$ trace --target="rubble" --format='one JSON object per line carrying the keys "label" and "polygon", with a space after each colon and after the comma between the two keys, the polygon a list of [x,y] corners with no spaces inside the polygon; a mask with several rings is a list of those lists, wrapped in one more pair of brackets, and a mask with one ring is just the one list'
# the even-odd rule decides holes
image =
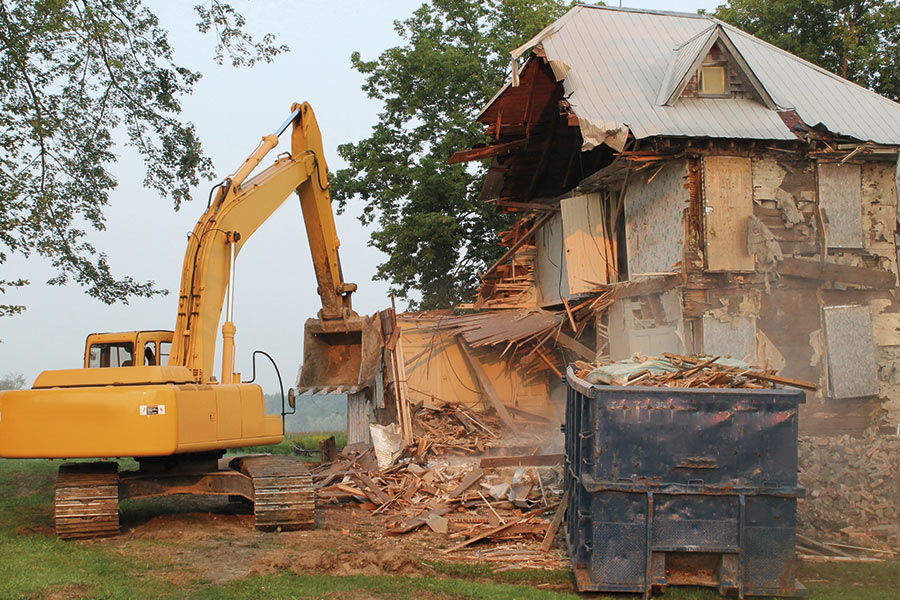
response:
{"label": "rubble", "polygon": [[[563,454],[538,454],[545,442],[539,435],[502,437],[498,417],[473,412],[457,404],[436,407],[419,407],[413,414],[414,443],[406,448],[402,457],[387,465],[376,459],[375,448],[362,444],[348,445],[333,462],[322,464],[311,470],[320,502],[351,503],[384,517],[385,534],[405,535],[423,528],[447,537],[447,547],[442,551],[456,558],[507,564],[516,568],[565,568],[564,558],[551,548],[561,518],[561,491]],[[494,454],[482,465],[480,457]],[[493,457],[503,466],[490,466]],[[490,551],[483,550],[484,543],[492,546]]]}
{"label": "rubble", "polygon": [[728,388],[761,389],[773,388],[775,384],[779,384],[813,391],[818,388],[814,383],[778,376],[774,371],[754,369],[742,361],[716,356],[684,356],[665,352],[662,357],[646,357],[636,354],[632,359],[604,364],[594,364],[576,360],[576,375],[592,384],[619,385],[629,386],[633,385],[667,387]]}
{"label": "rubble", "polygon": [[900,551],[900,477],[900,465],[896,459],[900,454],[900,435],[884,436],[871,430],[864,436],[856,439],[847,435],[833,438],[817,437],[801,437],[799,444],[799,482],[808,491],[798,504],[798,552],[817,555],[895,557]]}

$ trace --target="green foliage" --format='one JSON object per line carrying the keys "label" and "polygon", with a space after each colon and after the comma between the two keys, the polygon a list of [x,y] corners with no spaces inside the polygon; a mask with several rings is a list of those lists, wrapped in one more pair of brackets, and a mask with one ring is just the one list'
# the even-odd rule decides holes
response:
{"label": "green foliage", "polygon": [[21,389],[26,387],[26,381],[24,376],[19,373],[9,373],[0,377],[0,391],[5,390],[14,390]]}
{"label": "green foliage", "polygon": [[477,286],[477,272],[500,256],[503,249],[498,246],[496,233],[510,225],[510,217],[500,214],[494,206],[477,201],[485,169],[479,165],[446,164],[454,152],[486,141],[484,127],[473,118],[500,87],[509,73],[511,51],[564,13],[569,4],[561,0],[487,0],[479,3],[460,0],[435,0],[420,7],[409,19],[395,22],[395,28],[405,44],[385,50],[376,60],[364,60],[357,51],[351,57],[353,67],[367,77],[363,88],[370,97],[383,102],[383,111],[369,138],[339,146],[338,152],[350,165],[334,174],[330,187],[341,208],[352,199],[363,202],[362,223],[377,223],[369,244],[388,254],[387,261],[379,265],[376,277],[390,282],[392,292],[409,301],[418,290],[422,301],[412,304],[423,309],[445,307],[473,296]]}
{"label": "green foliage", "polygon": [[[309,450],[319,451],[319,442],[334,435],[337,450],[341,450],[347,443],[346,430],[330,431],[309,432],[301,434],[294,434],[288,433],[280,444],[265,446],[255,446],[231,449],[227,452],[234,455],[264,453],[279,455],[293,455],[295,446]],[[311,454],[307,456],[301,456],[300,460],[319,461],[318,455]]]}
{"label": "green foliage", "polygon": [[[107,303],[163,293],[151,282],[139,282],[129,276],[113,277],[106,255],[85,240],[87,229],[104,230],[104,209],[117,182],[109,169],[116,160],[114,138],[119,130],[140,153],[146,166],[144,185],[173,200],[176,209],[190,197],[190,187],[212,176],[212,162],[203,153],[193,124],[180,119],[181,98],[191,93],[200,74],[175,63],[166,31],[160,27],[157,17],[138,0],[35,0],[28,2],[0,0],[0,151],[0,266],[13,254],[42,256],[50,261],[58,273],[48,283],[60,285],[73,280],[86,288],[88,294]],[[196,8],[201,32],[215,31],[217,57],[227,54],[234,65],[251,65],[260,60],[269,61],[287,48],[275,45],[270,35],[258,43],[242,31],[244,19],[227,4],[212,0]],[[0,294],[7,287],[20,287],[28,282],[11,277],[0,281]],[[0,316],[19,312],[22,306],[0,306]]]}
{"label": "green foliage", "polygon": [[715,16],[737,27],[856,83],[895,100],[900,100],[900,3],[896,0],[730,0],[727,4],[718,7]]}

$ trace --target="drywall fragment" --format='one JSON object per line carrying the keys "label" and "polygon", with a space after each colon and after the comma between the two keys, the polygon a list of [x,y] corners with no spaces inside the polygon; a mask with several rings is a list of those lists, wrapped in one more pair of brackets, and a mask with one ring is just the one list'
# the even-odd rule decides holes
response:
{"label": "drywall fragment", "polygon": [[376,459],[379,469],[383,470],[389,468],[400,455],[403,447],[403,441],[395,422],[389,426],[385,426],[373,423],[369,425],[372,443],[374,448]]}
{"label": "drywall fragment", "polygon": [[802,215],[797,206],[793,195],[780,188],[775,191],[775,199],[777,207],[782,212],[782,219],[787,229],[790,229],[803,221]]}
{"label": "drywall fragment", "polygon": [[431,514],[426,518],[425,522],[431,530],[437,533],[447,533],[449,528],[449,520],[445,517],[433,514]]}
{"label": "drywall fragment", "polygon": [[818,329],[811,332],[808,337],[809,341],[809,344],[813,351],[809,364],[810,366],[818,368],[822,362],[824,341],[823,338],[823,333],[821,329]]}
{"label": "drywall fragment", "polygon": [[757,364],[764,369],[773,370],[778,374],[786,367],[786,360],[782,354],[763,331],[757,330]]}
{"label": "drywall fragment", "polygon": [[599,122],[593,121],[587,118],[579,117],[579,125],[582,135],[583,141],[582,150],[583,152],[591,150],[603,144],[607,145],[614,150],[621,152],[624,148],[627,138],[629,129],[627,125],[621,123],[609,122]]}
{"label": "drywall fragment", "polygon": [[751,215],[748,218],[747,248],[749,254],[756,257],[756,271],[763,273],[774,271],[778,263],[783,261],[784,257],[780,245],[766,225],[757,216]]}

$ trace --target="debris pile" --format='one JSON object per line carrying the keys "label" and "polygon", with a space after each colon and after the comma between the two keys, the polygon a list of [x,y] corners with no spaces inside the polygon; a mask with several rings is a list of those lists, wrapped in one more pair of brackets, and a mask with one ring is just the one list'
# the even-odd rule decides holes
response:
{"label": "debris pile", "polygon": [[[384,516],[386,535],[404,535],[423,528],[448,536],[444,553],[460,554],[458,558],[501,563],[510,568],[564,568],[565,562],[556,552],[549,552],[562,519],[565,502],[561,499],[563,454],[539,454],[540,438],[504,440],[517,446],[501,446],[499,424],[495,418],[456,406],[449,405],[436,408],[419,408],[414,414],[415,441],[386,468],[379,469],[374,447],[359,443],[346,447],[334,462],[322,464],[311,470],[320,502],[352,502],[362,508]],[[522,452],[524,440],[531,454],[508,455],[511,452]],[[484,551],[481,542],[494,542],[490,549]]]}
{"label": "debris pile", "polygon": [[637,353],[632,359],[605,364],[594,364],[577,360],[575,364],[575,374],[589,383],[596,384],[631,386],[635,385],[665,387],[725,388],[767,389],[779,384],[813,391],[817,388],[814,383],[777,376],[774,371],[757,370],[742,361],[716,356],[684,356],[665,352],[662,357],[643,357]]}
{"label": "debris pile", "polygon": [[808,492],[798,505],[798,551],[810,555],[843,556],[896,557],[900,548],[900,480],[900,437],[870,433],[860,439],[847,436],[832,438],[817,437],[800,439],[799,450],[800,483]]}

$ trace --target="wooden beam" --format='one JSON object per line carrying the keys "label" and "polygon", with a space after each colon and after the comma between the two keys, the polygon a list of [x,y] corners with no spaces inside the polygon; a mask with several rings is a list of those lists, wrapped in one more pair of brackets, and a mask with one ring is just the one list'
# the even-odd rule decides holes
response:
{"label": "wooden beam", "polygon": [[549,551],[552,546],[555,536],[562,522],[566,512],[568,504],[569,494],[568,489],[564,494],[562,498],[555,514],[541,543],[541,550],[545,552]]}
{"label": "wooden beam", "polygon": [[467,360],[486,398],[496,411],[505,425],[512,431],[519,431],[517,426],[507,411],[505,406],[496,391],[492,382],[485,371],[483,366],[475,355],[471,348],[461,335],[456,338],[459,346],[463,354]]}
{"label": "wooden beam", "polygon": [[874,289],[892,289],[897,285],[893,273],[877,269],[844,265],[828,262],[823,262],[786,257],[777,266],[777,272],[782,275],[818,280],[831,283],[838,283],[858,285]]}
{"label": "wooden beam", "polygon": [[596,353],[586,346],[563,332],[559,332],[557,336],[557,342],[567,349],[577,354],[587,361],[593,361],[596,357]]}
{"label": "wooden beam", "polygon": [[528,142],[527,138],[509,142],[481,147],[457,151],[449,160],[447,164],[452,164],[484,159],[503,155],[519,149],[525,148]]}

